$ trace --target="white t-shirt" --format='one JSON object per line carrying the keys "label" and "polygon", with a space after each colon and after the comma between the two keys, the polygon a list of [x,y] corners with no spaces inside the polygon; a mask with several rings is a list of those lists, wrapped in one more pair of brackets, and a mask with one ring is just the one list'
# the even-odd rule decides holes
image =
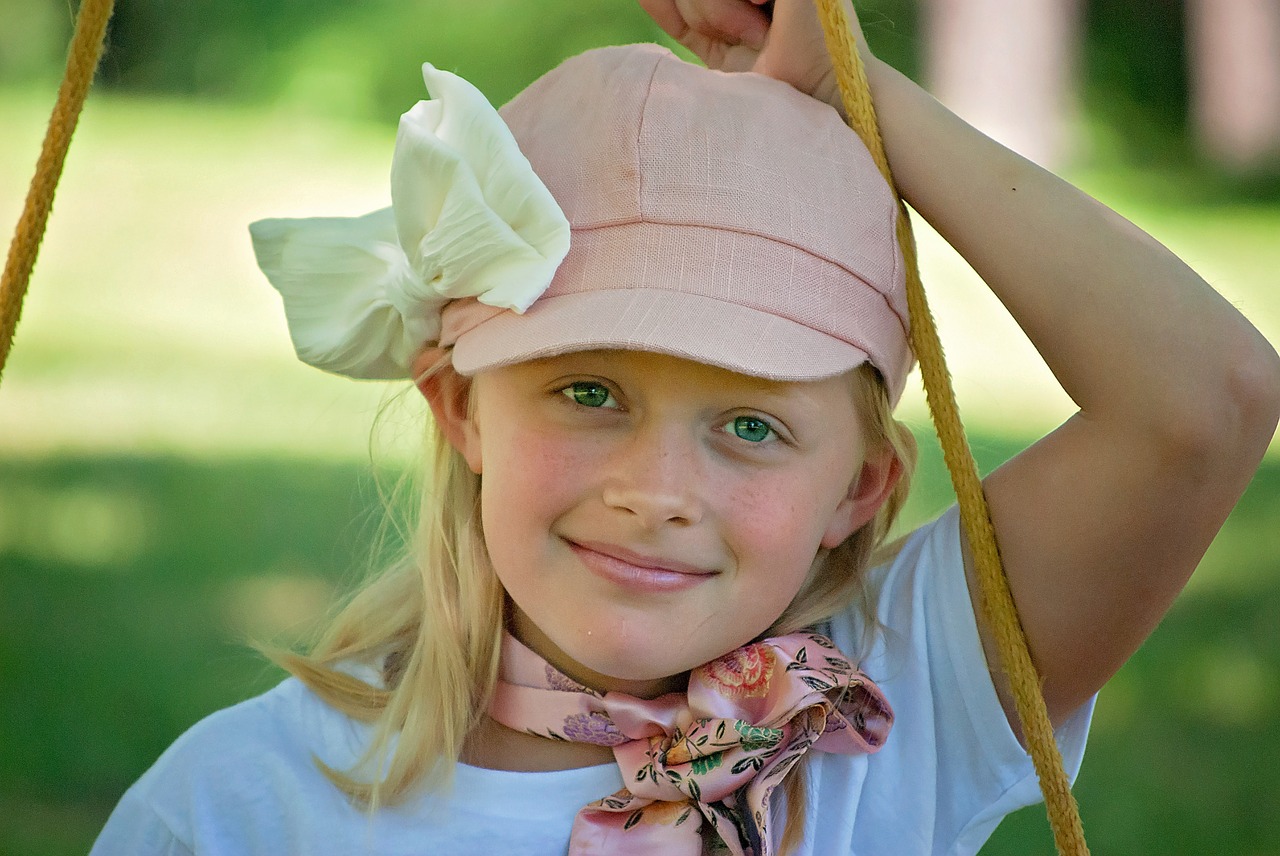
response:
{"label": "white t-shirt", "polygon": [[[357,758],[368,730],[327,706],[295,679],[288,679],[268,693],[210,716],[185,733],[122,798],[90,856],[237,856],[263,854],[415,856],[479,854],[564,855],[574,815],[582,806],[623,787],[617,766],[611,765],[548,773],[514,773],[459,765],[451,792],[422,794],[370,816],[356,807],[316,769],[313,756],[343,770]],[[912,535],[893,562],[870,572],[869,585],[876,617],[887,629],[878,634],[861,668],[882,687],[895,711],[895,722],[884,748],[874,756],[844,756],[815,752],[809,765],[809,805],[803,854],[866,856],[975,853],[1006,814],[1040,799],[1032,764],[1010,730],[986,669],[961,562],[957,515],[954,509]],[[1058,738],[1070,776],[1079,770],[1092,709],[1090,702],[1059,729]],[[827,630],[842,651],[858,652],[864,620],[856,609],[833,619]]]}

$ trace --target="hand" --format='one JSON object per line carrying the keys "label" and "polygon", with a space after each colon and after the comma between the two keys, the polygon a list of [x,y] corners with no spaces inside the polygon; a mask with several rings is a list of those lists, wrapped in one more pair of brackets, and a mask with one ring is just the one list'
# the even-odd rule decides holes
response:
{"label": "hand", "polygon": [[[815,0],[777,0],[770,15],[765,8],[765,0],[637,0],[662,29],[698,56],[708,67],[724,71],[754,71],[786,82],[803,92],[840,109],[838,88],[816,9]],[[864,59],[871,56],[849,0],[842,1]]]}

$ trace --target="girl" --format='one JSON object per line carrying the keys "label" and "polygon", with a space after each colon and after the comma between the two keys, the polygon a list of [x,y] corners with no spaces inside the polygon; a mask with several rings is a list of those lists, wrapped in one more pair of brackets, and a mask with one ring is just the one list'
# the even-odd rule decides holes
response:
{"label": "girl", "polygon": [[[641,0],[658,22],[714,69],[694,67],[651,45],[588,52],[545,75],[496,115],[464,81],[425,67],[432,95],[403,118],[392,173],[393,208],[360,218],[261,222],[252,230],[260,265],[283,296],[294,342],[304,361],[355,377],[411,377],[431,405],[433,457],[413,554],[355,594],[313,652],[282,658],[297,679],[196,725],[124,796],[95,853],[974,853],[1005,814],[1037,798],[995,649],[974,624],[969,558],[953,511],[915,532],[885,561],[869,561],[900,504],[914,456],[909,434],[890,417],[910,365],[893,198],[855,135],[843,126],[820,30],[808,0],[764,4],[740,0]],[[971,261],[1035,343],[1081,412],[984,482],[1008,575],[1070,771],[1080,763],[1093,695],[1159,621],[1251,476],[1280,412],[1280,369],[1272,347],[1194,273],[1134,226],[959,122],[914,85],[866,54],[893,172],[907,201]]]}

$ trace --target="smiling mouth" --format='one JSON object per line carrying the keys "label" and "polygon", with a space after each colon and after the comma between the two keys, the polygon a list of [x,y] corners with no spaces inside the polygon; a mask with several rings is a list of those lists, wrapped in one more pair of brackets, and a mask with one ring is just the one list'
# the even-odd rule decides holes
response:
{"label": "smiling mouth", "polygon": [[585,567],[596,576],[623,587],[640,591],[657,592],[676,591],[696,586],[718,575],[716,571],[676,561],[642,555],[613,545],[590,542],[577,542],[566,539],[566,542]]}

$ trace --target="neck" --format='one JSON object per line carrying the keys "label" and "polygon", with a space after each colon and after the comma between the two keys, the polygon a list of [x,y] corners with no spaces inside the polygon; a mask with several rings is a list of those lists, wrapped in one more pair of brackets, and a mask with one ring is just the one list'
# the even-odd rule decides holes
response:
{"label": "neck", "polygon": [[642,680],[621,679],[590,670],[571,658],[549,639],[519,608],[512,605],[510,631],[517,640],[544,659],[553,667],[579,684],[601,693],[618,692],[644,699],[651,699],[674,692],[684,693],[688,690],[689,672],[652,679]]}

